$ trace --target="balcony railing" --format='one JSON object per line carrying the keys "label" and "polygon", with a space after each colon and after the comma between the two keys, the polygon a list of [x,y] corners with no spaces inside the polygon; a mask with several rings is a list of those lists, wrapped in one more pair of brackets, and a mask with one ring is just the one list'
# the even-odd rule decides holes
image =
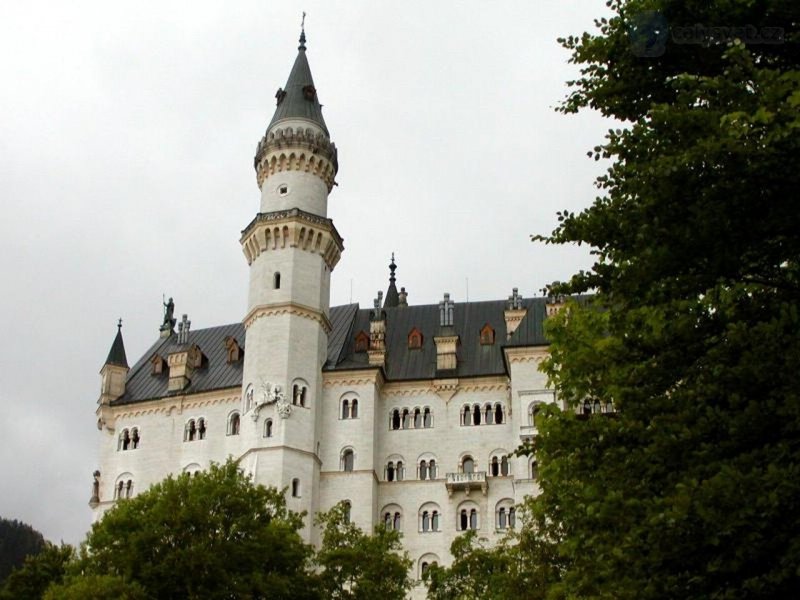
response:
{"label": "balcony railing", "polygon": [[449,496],[452,496],[453,492],[463,490],[468,496],[472,489],[480,489],[485,496],[488,491],[488,485],[485,471],[471,472],[473,473],[455,472],[446,473],[446,486]]}

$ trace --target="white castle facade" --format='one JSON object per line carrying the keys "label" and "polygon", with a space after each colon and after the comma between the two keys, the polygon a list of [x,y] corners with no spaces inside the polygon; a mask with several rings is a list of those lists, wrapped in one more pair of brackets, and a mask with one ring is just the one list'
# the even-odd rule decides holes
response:
{"label": "white castle facade", "polygon": [[418,579],[430,563],[450,563],[449,545],[464,529],[477,529],[480,536],[495,541],[516,524],[515,504],[537,491],[536,468],[532,458],[513,456],[514,449],[536,433],[536,406],[556,399],[537,367],[548,351],[541,327],[548,313],[558,308],[543,298],[523,299],[515,291],[505,300],[454,304],[447,295],[436,305],[408,306],[405,291],[396,289],[393,260],[387,294],[366,310],[356,304],[329,307],[330,278],[343,250],[342,240],[328,215],[328,200],[338,168],[337,154],[324,121],[308,64],[304,34],[286,87],[278,90],[276,112],[257,150],[255,166],[261,193],[260,209],[240,238],[250,272],[248,311],[240,323],[192,331],[186,318],[176,325],[171,300],[157,342],[132,366],[128,365],[120,330],[102,369],[97,415],[101,441],[91,505],[96,519],[119,499],[137,494],[168,475],[199,470],[233,456],[257,483],[285,488],[289,507],[309,514],[303,534],[309,543],[320,543],[312,515],[346,501],[352,521],[366,531],[381,522],[401,531],[403,543],[415,563],[411,576]]}

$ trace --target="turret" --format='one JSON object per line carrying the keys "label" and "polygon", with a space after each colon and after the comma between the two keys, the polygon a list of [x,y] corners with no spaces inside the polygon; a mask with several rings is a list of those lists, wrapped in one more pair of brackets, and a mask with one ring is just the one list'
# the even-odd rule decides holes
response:
{"label": "turret", "polygon": [[242,438],[250,437],[257,482],[292,490],[287,500],[290,508],[310,514],[304,533],[309,541],[317,540],[309,523],[319,506],[319,449],[322,390],[322,367],[327,357],[327,336],[331,329],[329,318],[330,277],[343,249],[342,239],[327,214],[327,203],[337,170],[336,149],[329,136],[306,55],[306,33],[301,33],[299,50],[286,85],[276,93],[276,110],[254,156],[257,179],[261,192],[260,211],[243,232],[241,242],[250,270],[248,311],[244,319],[246,331],[241,412],[251,418],[243,419]]}
{"label": "turret", "polygon": [[122,334],[121,335],[122,320],[120,319],[117,325],[118,329],[107,358],[100,372],[101,378],[101,392],[96,413],[98,418],[98,429],[106,428],[113,431],[114,427],[113,419],[111,417],[110,402],[120,397],[125,393],[126,378],[129,371]]}

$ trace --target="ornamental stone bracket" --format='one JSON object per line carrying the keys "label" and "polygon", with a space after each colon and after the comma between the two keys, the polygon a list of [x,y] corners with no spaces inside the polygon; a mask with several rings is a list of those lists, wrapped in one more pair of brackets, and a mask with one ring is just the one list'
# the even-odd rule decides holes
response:
{"label": "ornamental stone bracket", "polygon": [[433,385],[435,391],[444,402],[447,403],[458,393],[459,380],[455,377],[450,379],[435,379]]}

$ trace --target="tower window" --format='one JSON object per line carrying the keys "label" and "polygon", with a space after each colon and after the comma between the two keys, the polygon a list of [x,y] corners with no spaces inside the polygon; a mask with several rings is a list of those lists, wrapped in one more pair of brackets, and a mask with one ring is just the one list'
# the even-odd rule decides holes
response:
{"label": "tower window", "polygon": [[352,472],[354,468],[354,454],[352,449],[348,449],[343,452],[342,457],[342,470],[346,472]]}
{"label": "tower window", "polygon": [[280,289],[281,285],[281,276],[280,272],[276,272],[274,275],[273,281],[274,285],[274,289]]}
{"label": "tower window", "polygon": [[265,422],[265,426],[264,437],[270,438],[273,437],[273,423],[272,419],[267,419]]}
{"label": "tower window", "polygon": [[280,196],[284,196],[288,194],[289,190],[288,186],[284,184],[283,184],[279,186],[278,191],[278,192]]}
{"label": "tower window", "polygon": [[292,492],[292,496],[295,497],[300,497],[300,483],[299,479],[296,478],[292,480],[292,486],[291,484]]}
{"label": "tower window", "polygon": [[239,435],[240,431],[240,416],[238,412],[231,413],[228,423],[228,435]]}

